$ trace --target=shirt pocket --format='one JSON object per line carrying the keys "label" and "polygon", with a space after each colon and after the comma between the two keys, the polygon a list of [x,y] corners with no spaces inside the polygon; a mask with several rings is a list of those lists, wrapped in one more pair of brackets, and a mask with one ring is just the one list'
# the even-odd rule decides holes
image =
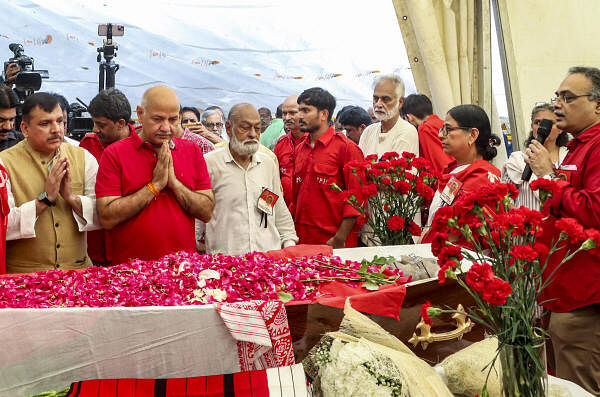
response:
{"label": "shirt pocket", "polygon": [[314,185],[316,189],[327,191],[327,192],[332,191],[331,185],[337,182],[338,169],[335,165],[324,163],[315,163],[314,166]]}

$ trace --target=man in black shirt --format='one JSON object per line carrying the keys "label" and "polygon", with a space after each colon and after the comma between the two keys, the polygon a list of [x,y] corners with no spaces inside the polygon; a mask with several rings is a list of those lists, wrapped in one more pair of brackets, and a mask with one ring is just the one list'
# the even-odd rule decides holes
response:
{"label": "man in black shirt", "polygon": [[16,108],[18,104],[18,101],[12,89],[3,84],[0,84],[0,151],[10,148],[22,140],[23,140],[23,136],[19,131],[14,130],[16,113]]}

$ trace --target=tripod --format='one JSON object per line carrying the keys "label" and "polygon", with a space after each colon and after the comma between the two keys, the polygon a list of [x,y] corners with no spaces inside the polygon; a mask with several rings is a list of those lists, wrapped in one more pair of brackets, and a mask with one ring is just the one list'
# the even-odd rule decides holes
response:
{"label": "tripod", "polygon": [[[99,62],[99,92],[105,89],[114,88],[115,84],[115,74],[119,69],[119,65],[114,62],[113,58],[117,56],[116,52],[118,49],[117,43],[112,40],[112,24],[107,24],[107,37],[103,42],[103,47],[98,48],[97,62]],[[104,61],[102,58],[104,55]]]}

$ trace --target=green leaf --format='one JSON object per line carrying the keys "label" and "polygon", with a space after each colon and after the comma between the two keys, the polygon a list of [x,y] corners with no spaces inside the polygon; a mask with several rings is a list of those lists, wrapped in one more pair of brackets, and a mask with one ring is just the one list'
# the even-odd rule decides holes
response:
{"label": "green leaf", "polygon": [[379,289],[379,285],[376,283],[372,281],[367,281],[362,284],[362,285],[364,288],[371,291],[375,291]]}
{"label": "green leaf", "polygon": [[293,295],[287,292],[283,291],[280,291],[277,293],[280,300],[285,303],[290,301],[294,299]]}

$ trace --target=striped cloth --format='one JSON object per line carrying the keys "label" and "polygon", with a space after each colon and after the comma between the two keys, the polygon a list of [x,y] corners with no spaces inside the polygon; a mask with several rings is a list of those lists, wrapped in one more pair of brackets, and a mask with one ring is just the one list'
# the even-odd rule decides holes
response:
{"label": "striped cloth", "polygon": [[308,388],[302,364],[298,364],[291,366],[231,374],[200,377],[167,379],[124,379],[90,380],[73,383],[68,393],[67,397],[229,397],[311,397],[310,392]]}
{"label": "striped cloth", "polygon": [[[515,199],[514,204],[517,208],[523,206],[535,210],[539,210],[540,202],[538,192],[531,191],[530,183],[537,179],[537,175],[533,174],[529,182],[523,181],[521,177],[526,165],[525,160],[526,155],[522,151],[517,151],[512,153],[510,157],[502,167],[502,183],[513,183],[519,191],[519,196]],[[559,147],[559,157],[558,162],[554,164],[557,169],[568,153],[567,147]]]}

